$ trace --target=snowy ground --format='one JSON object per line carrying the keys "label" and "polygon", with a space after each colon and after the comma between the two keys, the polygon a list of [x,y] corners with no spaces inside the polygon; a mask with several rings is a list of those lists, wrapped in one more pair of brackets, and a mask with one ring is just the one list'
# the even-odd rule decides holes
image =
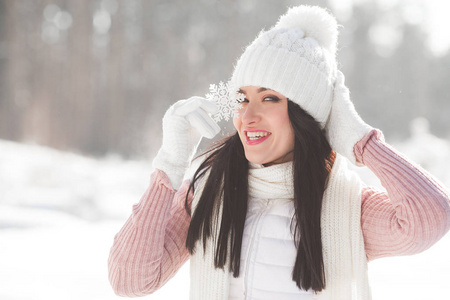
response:
{"label": "snowy ground", "polygon": [[[69,153],[65,153],[42,147],[0,141],[0,300],[37,300],[68,299],[85,300],[118,299],[112,291],[107,280],[107,258],[114,234],[118,231],[130,213],[132,204],[138,201],[145,189],[151,170],[150,161],[124,161],[114,157],[97,160]],[[399,299],[450,299],[450,233],[432,248],[416,256],[380,259],[369,264],[369,269],[374,300]],[[450,187],[449,169],[450,149],[448,142],[436,139],[428,134],[397,145],[404,152],[425,166]],[[168,284],[148,299],[188,299],[189,281],[189,268],[187,263]],[[377,184],[368,171],[360,170],[361,176],[371,184]]]}

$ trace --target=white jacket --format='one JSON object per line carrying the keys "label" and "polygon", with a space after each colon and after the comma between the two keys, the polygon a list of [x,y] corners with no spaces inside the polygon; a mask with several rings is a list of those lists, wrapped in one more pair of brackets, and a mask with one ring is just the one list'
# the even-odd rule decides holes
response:
{"label": "white jacket", "polygon": [[290,229],[294,208],[292,199],[272,199],[250,198],[243,238],[240,270],[240,274],[238,278],[231,277],[230,285],[229,300],[258,299],[262,300],[269,299],[309,300],[313,299],[312,291],[301,291],[292,279],[292,273],[297,253],[292,234]]}

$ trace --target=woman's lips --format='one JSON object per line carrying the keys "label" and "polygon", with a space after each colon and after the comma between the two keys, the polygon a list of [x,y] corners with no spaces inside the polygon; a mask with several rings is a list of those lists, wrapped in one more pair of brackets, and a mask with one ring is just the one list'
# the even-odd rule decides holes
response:
{"label": "woman's lips", "polygon": [[[256,145],[261,143],[268,139],[271,135],[272,134],[264,130],[247,130],[243,132],[246,138],[246,144],[249,145]],[[265,136],[257,139],[250,139],[247,134],[247,132],[266,132],[269,133]]]}

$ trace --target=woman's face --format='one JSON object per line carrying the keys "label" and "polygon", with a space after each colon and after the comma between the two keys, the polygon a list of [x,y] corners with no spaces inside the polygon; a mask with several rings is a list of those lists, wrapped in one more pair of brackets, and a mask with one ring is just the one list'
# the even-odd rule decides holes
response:
{"label": "woman's face", "polygon": [[245,151],[245,155],[248,161],[257,164],[262,164],[266,166],[290,161],[293,159],[294,139],[294,133],[288,115],[288,99],[276,91],[260,87],[250,86],[241,87],[240,92],[245,95],[245,99],[242,103],[242,107],[239,111],[239,115],[232,120],[239,135]]}

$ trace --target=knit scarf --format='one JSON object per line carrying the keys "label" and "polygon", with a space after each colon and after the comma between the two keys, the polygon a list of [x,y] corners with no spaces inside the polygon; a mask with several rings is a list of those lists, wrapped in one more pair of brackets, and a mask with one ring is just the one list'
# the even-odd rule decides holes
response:
{"label": "knit scarf", "polygon": [[257,164],[249,163],[249,170],[248,183],[249,185],[249,196],[254,198],[265,199],[293,199],[294,195],[293,177],[292,166],[292,162],[288,162],[286,163],[278,164],[267,167]]}
{"label": "knit scarf", "polygon": [[[325,300],[371,300],[367,271],[367,263],[360,221],[360,215],[361,183],[357,175],[347,169],[345,159],[337,155],[328,182],[323,198],[321,224],[324,266],[325,270],[326,286],[325,290],[315,295],[316,299]],[[191,281],[190,300],[214,299],[227,300],[231,274],[228,270],[216,269],[214,265],[215,239],[209,239],[205,253],[202,247],[197,247],[195,253],[191,256],[190,265]],[[249,196],[260,199],[293,199],[293,184],[292,163],[288,162],[267,167],[250,163],[249,176]],[[201,181],[197,187],[192,206],[194,210],[203,189],[205,180]],[[218,233],[218,229],[213,227],[213,232]]]}

